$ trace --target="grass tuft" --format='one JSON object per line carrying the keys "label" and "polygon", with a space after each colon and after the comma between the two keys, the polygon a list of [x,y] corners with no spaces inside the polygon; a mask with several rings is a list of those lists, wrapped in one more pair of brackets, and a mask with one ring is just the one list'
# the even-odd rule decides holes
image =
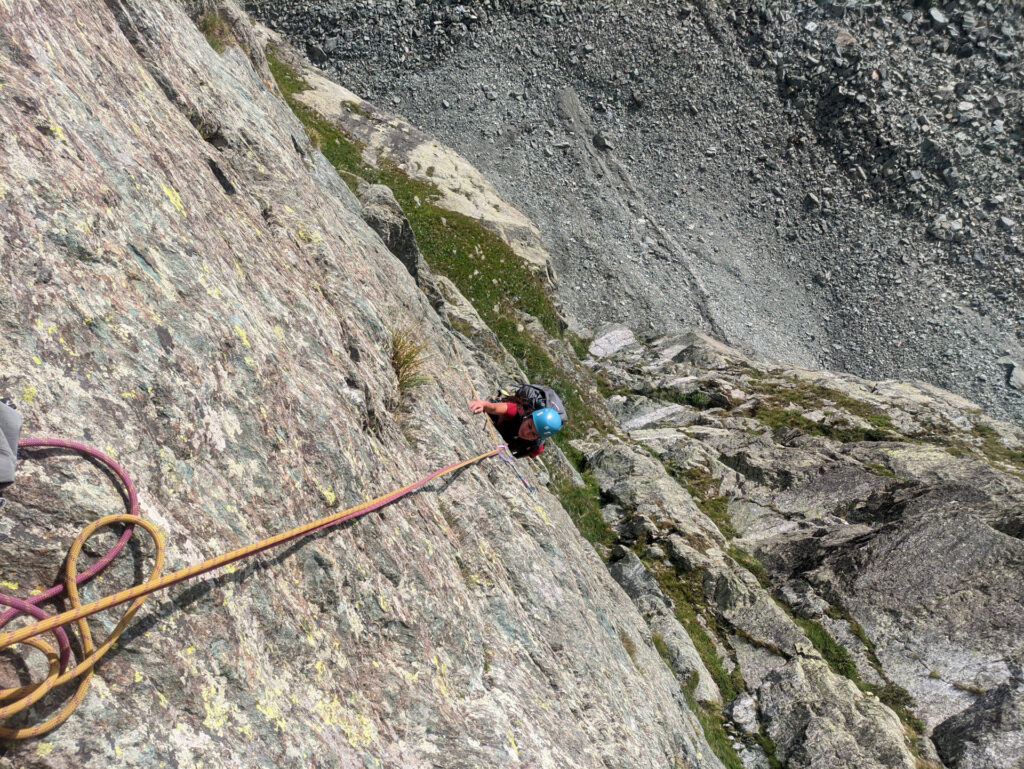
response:
{"label": "grass tuft", "polygon": [[427,344],[418,337],[414,328],[410,327],[392,329],[391,336],[392,347],[391,362],[397,378],[399,395],[404,395],[432,380],[426,373],[425,367],[427,358],[426,352]]}
{"label": "grass tuft", "polygon": [[856,683],[861,680],[855,663],[847,649],[834,640],[824,627],[814,620],[793,617],[795,621],[803,630],[805,634],[829,665],[835,673],[850,679]]}
{"label": "grass tuft", "polygon": [[204,36],[213,50],[219,54],[223,53],[229,46],[237,44],[227,21],[220,15],[216,13],[209,13],[201,17],[197,25],[199,30]]}
{"label": "grass tuft", "polygon": [[636,651],[636,646],[634,642],[626,632],[620,629],[619,635],[620,641],[634,666],[637,667]]}

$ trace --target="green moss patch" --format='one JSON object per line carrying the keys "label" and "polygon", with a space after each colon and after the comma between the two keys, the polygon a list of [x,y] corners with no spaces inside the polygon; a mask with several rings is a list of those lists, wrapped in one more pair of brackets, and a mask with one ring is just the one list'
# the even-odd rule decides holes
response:
{"label": "green moss patch", "polygon": [[1002,463],[1014,466],[1019,469],[1024,470],[1024,451],[1007,447],[1001,443],[997,432],[986,425],[978,423],[974,425],[972,432],[974,436],[981,440],[980,450],[990,462]]}
{"label": "green moss patch", "polygon": [[743,764],[732,745],[733,740],[726,732],[724,728],[724,717],[718,709],[697,702],[692,693],[684,688],[683,692],[688,705],[699,721],[709,746],[722,763],[728,769],[743,769]]}
{"label": "green moss patch", "polygon": [[197,23],[197,27],[207,40],[212,49],[219,54],[223,53],[229,46],[238,45],[228,23],[223,17],[215,13],[209,13],[201,17]]}
{"label": "green moss patch", "polygon": [[882,477],[895,478],[897,477],[894,472],[883,465],[875,463],[869,463],[864,465],[865,469],[874,474]]}
{"label": "green moss patch", "polygon": [[791,615],[835,672],[848,678],[863,691],[871,693],[896,713],[906,727],[915,734],[923,733],[924,725],[913,713],[914,701],[906,690],[888,680],[876,655],[874,645],[860,624],[856,622],[846,613],[834,607],[830,607],[827,613],[831,618],[846,621],[851,631],[864,645],[868,661],[884,681],[883,685],[871,684],[863,681],[849,652],[834,640],[828,632],[817,622],[796,617],[784,604],[784,609]]}
{"label": "green moss patch", "polygon": [[[838,391],[792,377],[755,376],[745,370],[744,388],[758,395],[761,403],[750,415],[773,428],[796,428],[813,435],[820,435],[843,443],[867,441],[899,441],[904,440],[885,411]],[[870,427],[858,427],[839,413],[832,424],[823,424],[807,419],[801,412],[832,408],[867,422]],[[787,409],[790,404],[798,406],[800,411]]]}
{"label": "green moss patch", "polygon": [[[724,638],[726,629],[720,628],[717,617],[707,609],[699,572],[681,574],[666,566],[644,559],[648,569],[655,577],[663,593],[672,599],[675,609],[675,616],[687,631],[703,663],[715,681],[725,702],[733,700],[744,690],[744,681],[738,664],[730,674],[725,669],[714,643],[700,622],[712,629],[719,638]],[[688,705],[699,721],[709,746],[723,764],[731,769],[738,769],[743,766],[732,744],[734,740],[725,730],[723,714],[713,705],[698,703],[694,695],[699,680],[694,673],[682,688]],[[655,633],[652,637],[656,649],[671,669],[670,656],[663,639]],[[770,752],[766,750],[771,766],[775,769],[780,766],[774,757],[774,744]]]}
{"label": "green moss patch", "polygon": [[836,417],[832,423],[816,422],[807,418],[801,412],[774,406],[758,405],[749,415],[775,430],[779,428],[797,429],[812,435],[819,435],[843,443],[870,441],[899,441],[904,439],[897,433],[893,433],[881,428],[865,428],[856,426],[841,417]]}
{"label": "green moss patch", "polygon": [[770,580],[766,571],[763,566],[757,558],[741,549],[735,546],[730,546],[727,551],[731,557],[755,576],[762,587],[768,590],[771,586]]}
{"label": "green moss patch", "polygon": [[801,627],[805,634],[829,665],[837,674],[855,681],[861,680],[855,663],[847,649],[834,640],[830,634],[817,622],[813,620],[794,617],[797,624]]}
{"label": "green moss patch", "polygon": [[657,388],[641,393],[648,397],[658,400],[679,404],[702,410],[710,408],[728,408],[730,404],[727,398],[718,393],[698,390],[686,393],[671,389]]}
{"label": "green moss patch", "polygon": [[652,641],[655,648],[669,669],[672,669],[671,656],[663,637],[659,634],[653,632],[652,637]]}
{"label": "green moss patch", "polygon": [[723,638],[724,632],[716,632],[719,624],[716,616],[707,609],[699,574],[680,575],[670,568],[645,560],[646,565],[656,579],[661,589],[674,603],[676,617],[687,631],[705,666],[718,686],[724,699],[733,700],[743,689],[742,675],[738,666],[730,673],[725,670],[714,643],[698,619],[698,609],[705,624]]}

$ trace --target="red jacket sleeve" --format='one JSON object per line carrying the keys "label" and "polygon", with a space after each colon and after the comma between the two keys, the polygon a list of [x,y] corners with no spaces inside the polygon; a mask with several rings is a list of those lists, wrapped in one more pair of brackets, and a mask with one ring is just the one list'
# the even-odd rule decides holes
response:
{"label": "red jacket sleeve", "polygon": [[507,402],[507,410],[504,416],[507,418],[513,418],[519,415],[519,405],[513,402]]}
{"label": "red jacket sleeve", "polygon": [[534,458],[538,456],[544,449],[544,444],[542,443],[537,449],[529,453],[528,455],[530,458]]}

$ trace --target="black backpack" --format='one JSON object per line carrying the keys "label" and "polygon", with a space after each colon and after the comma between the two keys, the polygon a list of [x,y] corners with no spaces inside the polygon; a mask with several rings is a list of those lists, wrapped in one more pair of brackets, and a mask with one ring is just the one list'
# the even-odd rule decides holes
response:
{"label": "black backpack", "polygon": [[551,408],[557,411],[561,418],[563,426],[567,424],[568,418],[563,404],[559,396],[549,387],[536,384],[524,384],[517,389],[512,397],[503,400],[518,400],[524,402],[526,414],[544,408]]}

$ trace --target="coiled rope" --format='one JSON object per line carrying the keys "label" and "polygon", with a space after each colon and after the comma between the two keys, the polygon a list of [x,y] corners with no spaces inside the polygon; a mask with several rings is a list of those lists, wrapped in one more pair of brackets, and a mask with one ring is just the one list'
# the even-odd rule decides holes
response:
{"label": "coiled rope", "polygon": [[[470,459],[446,466],[406,486],[366,502],[160,577],[165,551],[162,535],[156,526],[139,515],[137,495],[132,481],[118,463],[101,452],[81,443],[55,438],[30,438],[19,441],[19,448],[61,448],[78,452],[101,462],[120,480],[127,495],[128,513],[109,515],[88,524],[74,541],[67,556],[64,583],[26,600],[0,594],[0,604],[10,608],[0,616],[0,630],[16,617],[26,615],[36,618],[36,622],[11,632],[0,634],[0,651],[16,644],[26,644],[40,651],[47,657],[48,671],[44,681],[8,689],[0,689],[0,722],[30,707],[55,687],[79,678],[75,693],[59,712],[40,724],[19,728],[0,727],[0,739],[27,739],[46,733],[64,722],[84,699],[96,664],[118,639],[148,595],[307,535],[361,516],[394,502],[437,478],[501,453],[505,448],[504,444]],[[135,527],[143,528],[153,541],[156,552],[152,571],[144,583],[86,604],[81,603],[78,587],[104,569],[121,551],[134,534]],[[93,565],[81,573],[77,573],[77,561],[84,545],[97,530],[113,524],[128,524],[116,544]],[[99,612],[129,602],[129,606],[113,630],[102,644],[95,646],[86,618]],[[82,655],[74,667],[69,668],[72,651],[65,626],[76,623],[80,635]],[[66,592],[71,609],[51,616],[37,605]],[[56,640],[57,648],[37,637],[50,632]]]}

